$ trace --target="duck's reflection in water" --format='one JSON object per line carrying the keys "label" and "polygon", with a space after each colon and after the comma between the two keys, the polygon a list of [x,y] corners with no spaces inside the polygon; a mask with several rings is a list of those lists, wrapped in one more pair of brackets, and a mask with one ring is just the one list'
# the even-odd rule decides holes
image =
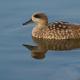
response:
{"label": "duck's reflection in water", "polygon": [[80,39],[74,39],[60,40],[44,40],[33,38],[34,42],[37,43],[37,46],[36,46],[25,44],[22,45],[24,46],[30,50],[31,50],[32,54],[32,57],[36,59],[41,59],[45,58],[45,54],[46,54],[48,50],[53,50],[57,51],[70,50],[80,48]]}

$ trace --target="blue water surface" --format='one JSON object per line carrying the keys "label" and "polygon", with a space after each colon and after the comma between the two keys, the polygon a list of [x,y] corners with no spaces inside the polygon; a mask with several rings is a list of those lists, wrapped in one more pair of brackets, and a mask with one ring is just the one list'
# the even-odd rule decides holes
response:
{"label": "blue water surface", "polygon": [[80,80],[80,49],[73,50],[67,51],[48,51],[46,55],[46,58],[42,60],[37,60],[32,58],[31,56],[31,52],[23,47],[22,44],[26,43],[29,44],[35,44],[32,39],[31,37],[31,33],[32,29],[34,26],[34,24],[31,24],[26,27],[24,27],[23,28],[22,23],[31,18],[31,15],[35,12],[36,12],[40,11],[45,13],[48,15],[49,21],[62,20],[63,20],[75,23],[80,23],[80,0],[0,0],[0,80]]}

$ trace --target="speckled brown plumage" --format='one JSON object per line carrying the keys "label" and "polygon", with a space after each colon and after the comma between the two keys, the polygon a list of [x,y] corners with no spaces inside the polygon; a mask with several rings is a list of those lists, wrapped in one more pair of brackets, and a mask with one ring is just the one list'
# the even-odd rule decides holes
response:
{"label": "speckled brown plumage", "polygon": [[36,28],[38,27],[34,27],[37,29],[34,30],[34,34],[32,36],[37,38],[50,39],[71,39],[80,38],[80,25],[77,25],[64,22],[56,22],[54,23],[49,23],[46,28],[41,29],[43,30]]}

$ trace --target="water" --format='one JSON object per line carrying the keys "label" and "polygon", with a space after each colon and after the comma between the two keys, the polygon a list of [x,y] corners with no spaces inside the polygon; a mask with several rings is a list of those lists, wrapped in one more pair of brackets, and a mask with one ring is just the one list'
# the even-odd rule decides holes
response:
{"label": "water", "polygon": [[32,13],[37,12],[35,11],[40,11],[44,12],[48,15],[49,21],[56,20],[63,20],[75,23],[80,23],[80,0],[59,0],[52,0],[47,1],[41,0],[40,1],[34,0],[36,1],[30,0],[0,0],[0,80],[80,80],[80,49],[76,49],[65,51],[48,51],[45,58],[41,60],[38,60],[31,57],[31,51],[22,46],[22,44],[27,43],[25,44],[35,45],[31,37],[31,32],[34,25],[35,24],[31,24],[26,27],[24,27],[23,28],[22,23],[31,18]]}

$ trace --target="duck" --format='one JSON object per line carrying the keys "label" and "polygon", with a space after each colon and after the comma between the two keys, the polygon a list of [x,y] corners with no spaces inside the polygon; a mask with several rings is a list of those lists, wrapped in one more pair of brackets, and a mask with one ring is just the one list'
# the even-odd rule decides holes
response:
{"label": "duck", "polygon": [[25,25],[26,25],[33,22],[34,24],[35,22],[35,26],[32,31],[32,37],[39,39],[45,39],[50,40],[54,39],[55,40],[70,39],[79,39],[80,37],[80,24],[74,24],[67,22],[63,21],[59,21],[51,22],[49,24],[48,18],[46,14],[42,12],[35,12],[37,13],[33,13],[31,19],[30,19],[24,23],[22,24]]}

